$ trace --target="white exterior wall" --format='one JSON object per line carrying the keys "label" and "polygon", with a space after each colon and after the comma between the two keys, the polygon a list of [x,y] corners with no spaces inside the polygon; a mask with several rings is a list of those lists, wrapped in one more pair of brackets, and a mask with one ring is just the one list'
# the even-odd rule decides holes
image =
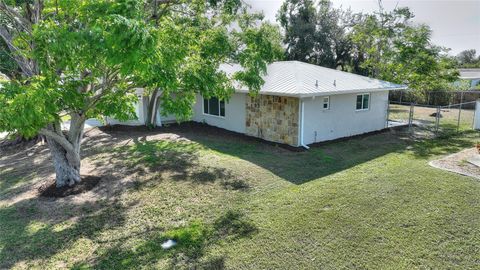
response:
{"label": "white exterior wall", "polygon": [[205,123],[214,126],[232,131],[241,133],[245,133],[246,129],[246,94],[242,93],[236,93],[231,96],[229,101],[225,105],[225,117],[216,116],[205,114],[203,112],[203,98],[201,95],[197,95],[196,100],[194,107],[194,114],[192,120],[198,122]]}
{"label": "white exterior wall", "polygon": [[126,121],[123,122],[116,119],[107,117],[106,120],[109,125],[121,125],[136,126],[140,126],[145,124],[146,113],[148,104],[147,105],[147,100],[145,97],[139,96],[138,100],[139,101],[134,104],[136,113],[137,119],[130,120]]}
{"label": "white exterior wall", "polygon": [[343,94],[330,96],[330,108],[324,111],[322,105],[323,98],[319,96],[314,99],[310,98],[303,99],[304,105],[304,126],[303,134],[304,144],[309,144],[362,134],[383,129],[386,127],[386,121],[388,105],[388,91],[383,91],[379,92],[374,92],[370,93],[370,105],[368,110],[360,111],[356,111],[356,98],[357,94]]}

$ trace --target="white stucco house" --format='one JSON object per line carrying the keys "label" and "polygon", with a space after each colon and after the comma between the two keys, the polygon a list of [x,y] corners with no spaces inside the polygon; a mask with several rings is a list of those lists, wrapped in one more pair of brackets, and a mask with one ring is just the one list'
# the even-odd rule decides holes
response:
{"label": "white stucco house", "polygon": [[[283,61],[270,64],[264,77],[265,83],[257,96],[251,96],[246,88],[239,87],[228,101],[224,101],[213,98],[208,100],[199,95],[193,109],[193,121],[204,123],[221,128],[274,142],[300,147],[315,143],[381,130],[387,126],[388,92],[392,90],[406,89],[406,85],[400,85],[367,77],[309,64],[296,61]],[[164,117],[157,115],[157,124],[175,121],[173,117]],[[240,67],[226,65],[221,68],[229,74],[235,71]],[[142,109],[146,106],[140,102],[138,106],[139,120],[143,119]]]}

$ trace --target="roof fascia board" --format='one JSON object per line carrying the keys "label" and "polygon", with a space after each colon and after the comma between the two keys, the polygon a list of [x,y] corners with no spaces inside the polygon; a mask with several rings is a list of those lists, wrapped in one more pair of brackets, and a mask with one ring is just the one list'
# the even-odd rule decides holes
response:
{"label": "roof fascia board", "polygon": [[299,94],[298,97],[303,98],[313,97],[320,96],[333,95],[352,94],[356,93],[375,92],[387,91],[404,90],[408,90],[408,88],[406,87],[400,87],[396,88],[387,88],[367,89],[360,89],[341,91],[328,91],[319,93],[315,93]]}

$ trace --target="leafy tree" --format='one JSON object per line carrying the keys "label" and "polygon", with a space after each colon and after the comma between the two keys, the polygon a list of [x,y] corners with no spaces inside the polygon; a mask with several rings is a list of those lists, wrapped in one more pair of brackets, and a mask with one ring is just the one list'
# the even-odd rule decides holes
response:
{"label": "leafy tree", "polygon": [[469,64],[473,63],[477,61],[476,54],[476,50],[474,49],[468,49],[470,50],[465,50],[459,53],[457,56],[458,61],[462,64]]}
{"label": "leafy tree", "polygon": [[286,58],[290,60],[297,60],[331,68],[335,68],[340,67],[344,70],[348,70],[352,59],[351,51],[352,43],[349,37],[348,32],[354,22],[354,17],[350,10],[345,11],[340,9],[333,8],[331,1],[325,0],[321,0],[317,5],[315,1],[307,0],[287,0],[282,5],[277,15],[277,19],[285,33],[284,43],[287,45],[286,54]]}
{"label": "leafy tree", "polygon": [[[21,76],[15,77],[3,87],[0,93],[0,130],[20,133],[26,136],[41,134],[46,136],[55,167],[57,187],[72,186],[80,181],[81,145],[85,120],[89,118],[107,116],[122,120],[135,118],[133,102],[137,99],[134,88],[161,89],[165,113],[175,113],[179,118],[187,118],[191,113],[196,93],[206,96],[216,96],[227,99],[233,91],[233,81],[237,80],[255,93],[263,83],[261,76],[266,70],[266,65],[277,57],[279,46],[275,42],[278,35],[273,27],[261,22],[258,15],[237,14],[242,8],[238,0],[212,0],[208,1],[158,0],[146,2],[142,0],[60,0],[0,1],[0,16],[6,23],[0,24],[0,35],[7,46],[11,57],[19,67]],[[219,64],[239,62],[245,69],[230,77],[219,69]],[[70,115],[71,121],[68,131],[62,131],[61,122],[62,115]],[[232,32],[227,22],[238,21],[240,29]]]}
{"label": "leafy tree", "polygon": [[18,66],[14,59],[12,58],[10,54],[10,50],[5,42],[1,39],[0,40],[0,73],[3,74],[9,74],[5,76],[11,77],[15,77],[18,76],[20,71]]}
{"label": "leafy tree", "polygon": [[445,49],[431,43],[431,29],[425,25],[415,25],[410,21],[414,16],[408,8],[397,8],[390,12],[385,11],[381,8],[379,12],[367,15],[353,28],[352,38],[364,60],[361,66],[367,71],[369,76],[398,83],[408,84],[411,89],[415,89],[420,95],[423,91],[440,90],[458,78],[458,71],[454,68],[454,63],[447,55]]}
{"label": "leafy tree", "polygon": [[[197,89],[205,96],[215,96],[226,99],[233,91],[228,79],[218,68],[218,63],[239,63],[247,69],[234,75],[234,79],[244,83],[253,91],[259,90],[263,82],[260,76],[266,69],[266,61],[270,62],[279,57],[283,50],[280,45],[280,35],[277,28],[262,21],[264,15],[247,13],[247,7],[238,0],[210,0],[206,5],[203,1],[191,2],[187,5],[153,5],[153,14],[159,10],[169,18],[178,29],[168,34],[161,34],[167,39],[180,39],[188,42],[184,44],[184,50],[179,50],[177,44],[171,43],[172,48],[164,47],[158,50],[174,52],[177,62],[172,63],[171,69],[181,71],[174,74],[185,85],[167,85],[163,83],[173,80],[157,80],[156,75],[157,71],[152,70],[150,74],[154,74],[153,78],[149,79],[149,74],[142,74],[138,76],[145,80],[145,87],[150,95],[148,108],[147,125],[151,126],[155,125],[155,117],[160,103],[162,103],[162,114],[174,113],[183,118],[190,118],[190,107],[195,95],[185,96],[183,88]],[[165,22],[159,21],[155,14],[156,24],[160,31],[169,31],[165,28]],[[226,26],[234,24],[238,25],[232,29]],[[216,85],[220,89],[211,89],[212,85]],[[183,65],[188,58],[189,66]],[[155,65],[150,65],[150,68],[155,69]],[[208,82],[213,79],[219,80]],[[159,68],[165,70],[164,66]],[[167,44],[168,40],[162,43]],[[225,88],[230,90],[225,92]]]}
{"label": "leafy tree", "polygon": [[315,40],[317,17],[317,12],[314,5],[314,1],[310,0],[288,0],[283,3],[277,15],[277,19],[285,33],[284,42],[287,46],[286,51],[286,60],[297,60],[306,62],[310,62],[314,56],[313,49],[315,45]]}
{"label": "leafy tree", "polygon": [[456,58],[458,62],[458,66],[464,68],[480,68],[480,54],[477,58],[476,54],[476,50],[475,49],[471,49],[469,50],[465,50],[459,53]]}

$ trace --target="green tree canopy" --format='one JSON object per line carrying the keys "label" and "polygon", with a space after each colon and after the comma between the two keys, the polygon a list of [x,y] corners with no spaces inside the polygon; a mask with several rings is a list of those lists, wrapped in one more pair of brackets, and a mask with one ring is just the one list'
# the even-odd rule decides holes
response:
{"label": "green tree canopy", "polygon": [[327,0],[321,0],[317,5],[316,1],[308,0],[287,0],[282,5],[277,15],[277,19],[285,34],[284,41],[286,45],[286,58],[290,60],[296,60],[327,67],[332,68],[341,68],[346,70],[352,56],[350,52],[352,44],[347,34],[354,20],[354,18],[350,10],[345,11],[340,9],[333,8],[332,3]]}
{"label": "green tree canopy", "polygon": [[363,54],[364,62],[360,65],[367,70],[370,76],[394,82],[407,84],[411,89],[422,90],[436,90],[444,88],[458,78],[458,73],[451,58],[447,56],[447,50],[431,43],[432,30],[426,25],[416,25],[411,21],[414,16],[408,8],[397,8],[390,12],[382,10],[373,14],[365,15],[361,22],[354,27],[352,33],[352,38],[359,53]]}
{"label": "green tree canopy", "polygon": [[[0,18],[7,23],[0,25],[0,35],[7,46],[9,55],[19,67],[21,75],[12,79],[0,92],[0,131],[19,132],[27,137],[39,133],[46,136],[53,156],[57,175],[57,186],[72,185],[80,180],[80,150],[85,120],[92,117],[110,116],[122,120],[134,118],[135,87],[144,87],[148,89],[161,88],[165,112],[176,114],[181,120],[190,117],[196,93],[227,99],[233,91],[233,81],[236,80],[254,92],[259,90],[263,82],[261,77],[266,70],[266,65],[278,57],[280,49],[278,32],[276,28],[262,21],[261,15],[248,13],[240,0],[212,0],[208,1],[164,0],[160,1],[126,0],[55,0],[15,1],[0,1]],[[225,63],[240,63],[245,69],[230,76],[220,70],[219,65]],[[71,123],[68,132],[61,131],[61,119],[63,115],[70,115]]]}
{"label": "green tree canopy", "polygon": [[477,53],[475,49],[468,49],[470,50],[465,50],[459,53],[456,57],[456,58],[458,62],[458,66],[462,68],[480,68],[480,55],[476,55]]}

